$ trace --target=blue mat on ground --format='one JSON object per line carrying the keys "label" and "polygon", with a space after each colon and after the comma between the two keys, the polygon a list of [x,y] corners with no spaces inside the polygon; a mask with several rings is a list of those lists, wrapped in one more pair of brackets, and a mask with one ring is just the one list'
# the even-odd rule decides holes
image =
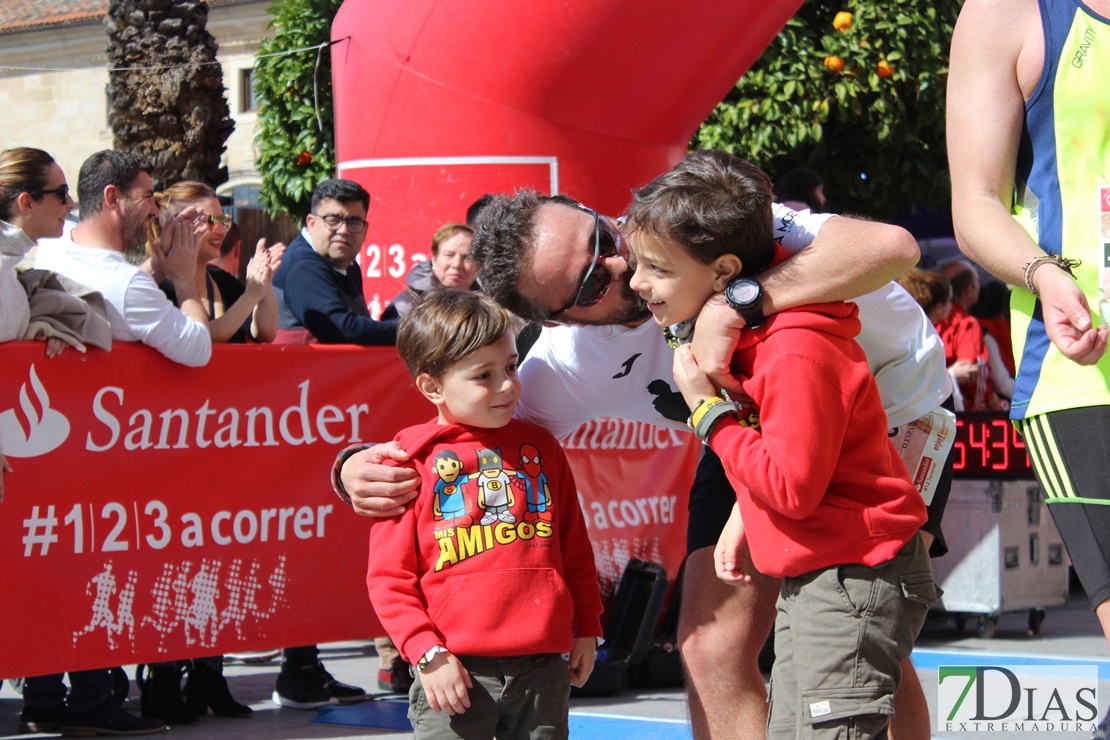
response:
{"label": "blue mat on ground", "polygon": [[[571,738],[575,740],[610,740],[621,737],[635,737],[639,740],[688,740],[693,737],[686,719],[641,718],[618,715],[571,712],[569,720]],[[312,723],[362,727],[386,730],[411,731],[411,725],[407,717],[408,701],[404,699],[379,699],[346,706],[327,706],[320,708]]]}
{"label": "blue mat on ground", "polygon": [[630,738],[634,737],[638,740],[692,740],[692,734],[687,719],[643,718],[621,715],[609,715],[586,713],[572,711],[569,718],[570,730],[570,737],[576,740],[613,740],[613,738]]}
{"label": "blue mat on ground", "polygon": [[311,723],[338,725],[411,732],[412,727],[407,716],[408,699],[380,699],[342,706],[325,706],[320,708]]}

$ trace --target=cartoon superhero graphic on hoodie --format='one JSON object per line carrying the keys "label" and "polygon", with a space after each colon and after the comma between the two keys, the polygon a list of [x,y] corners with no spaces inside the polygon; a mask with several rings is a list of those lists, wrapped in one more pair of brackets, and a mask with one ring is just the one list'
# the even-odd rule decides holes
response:
{"label": "cartoon superhero graphic on hoodie", "polygon": [[543,460],[538,449],[530,444],[524,444],[520,449],[520,461],[526,488],[527,511],[524,516],[525,521],[534,523],[539,520],[548,522],[552,521],[552,514],[549,509],[551,505],[551,495],[547,477],[543,470]]}
{"label": "cartoon superhero graphic on hoodie", "polygon": [[516,523],[517,519],[510,509],[515,502],[508,476],[503,468],[502,454],[499,448],[477,450],[478,470],[476,481],[478,486],[478,508],[485,511],[479,523],[486,526],[499,520],[511,524]]}
{"label": "cartoon superhero graphic on hoodie", "polygon": [[462,474],[463,464],[458,455],[450,450],[443,450],[436,455],[433,461],[433,465],[438,478],[434,486],[434,501],[433,506],[434,518],[452,526],[468,527],[474,522],[466,508],[466,500],[462,486],[472,478],[469,474]]}

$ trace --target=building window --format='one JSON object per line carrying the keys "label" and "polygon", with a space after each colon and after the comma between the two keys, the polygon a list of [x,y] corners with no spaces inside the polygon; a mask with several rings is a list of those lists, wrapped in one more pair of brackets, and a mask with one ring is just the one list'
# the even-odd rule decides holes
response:
{"label": "building window", "polygon": [[257,111],[258,105],[255,88],[255,81],[253,69],[242,69],[240,72],[240,111],[245,113]]}

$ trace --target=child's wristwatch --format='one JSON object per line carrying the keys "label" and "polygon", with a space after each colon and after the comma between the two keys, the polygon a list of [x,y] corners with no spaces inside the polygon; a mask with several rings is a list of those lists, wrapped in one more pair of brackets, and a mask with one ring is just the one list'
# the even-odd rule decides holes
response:
{"label": "child's wristwatch", "polygon": [[435,645],[426,652],[419,660],[417,664],[417,669],[421,671],[425,670],[437,654],[450,652],[446,648],[440,645]]}

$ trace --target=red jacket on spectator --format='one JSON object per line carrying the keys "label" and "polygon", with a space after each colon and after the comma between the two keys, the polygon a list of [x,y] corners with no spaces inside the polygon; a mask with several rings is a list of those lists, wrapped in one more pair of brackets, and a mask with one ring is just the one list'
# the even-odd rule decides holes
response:
{"label": "red jacket on spectator", "polygon": [[975,382],[960,382],[960,390],[964,400],[964,410],[972,411],[983,410],[998,410],[1000,406],[990,378],[988,351],[980,323],[958,304],[954,302],[948,318],[938,324],[937,328],[944,345],[947,365],[951,366],[955,361],[962,360],[980,364],[980,371]]}

